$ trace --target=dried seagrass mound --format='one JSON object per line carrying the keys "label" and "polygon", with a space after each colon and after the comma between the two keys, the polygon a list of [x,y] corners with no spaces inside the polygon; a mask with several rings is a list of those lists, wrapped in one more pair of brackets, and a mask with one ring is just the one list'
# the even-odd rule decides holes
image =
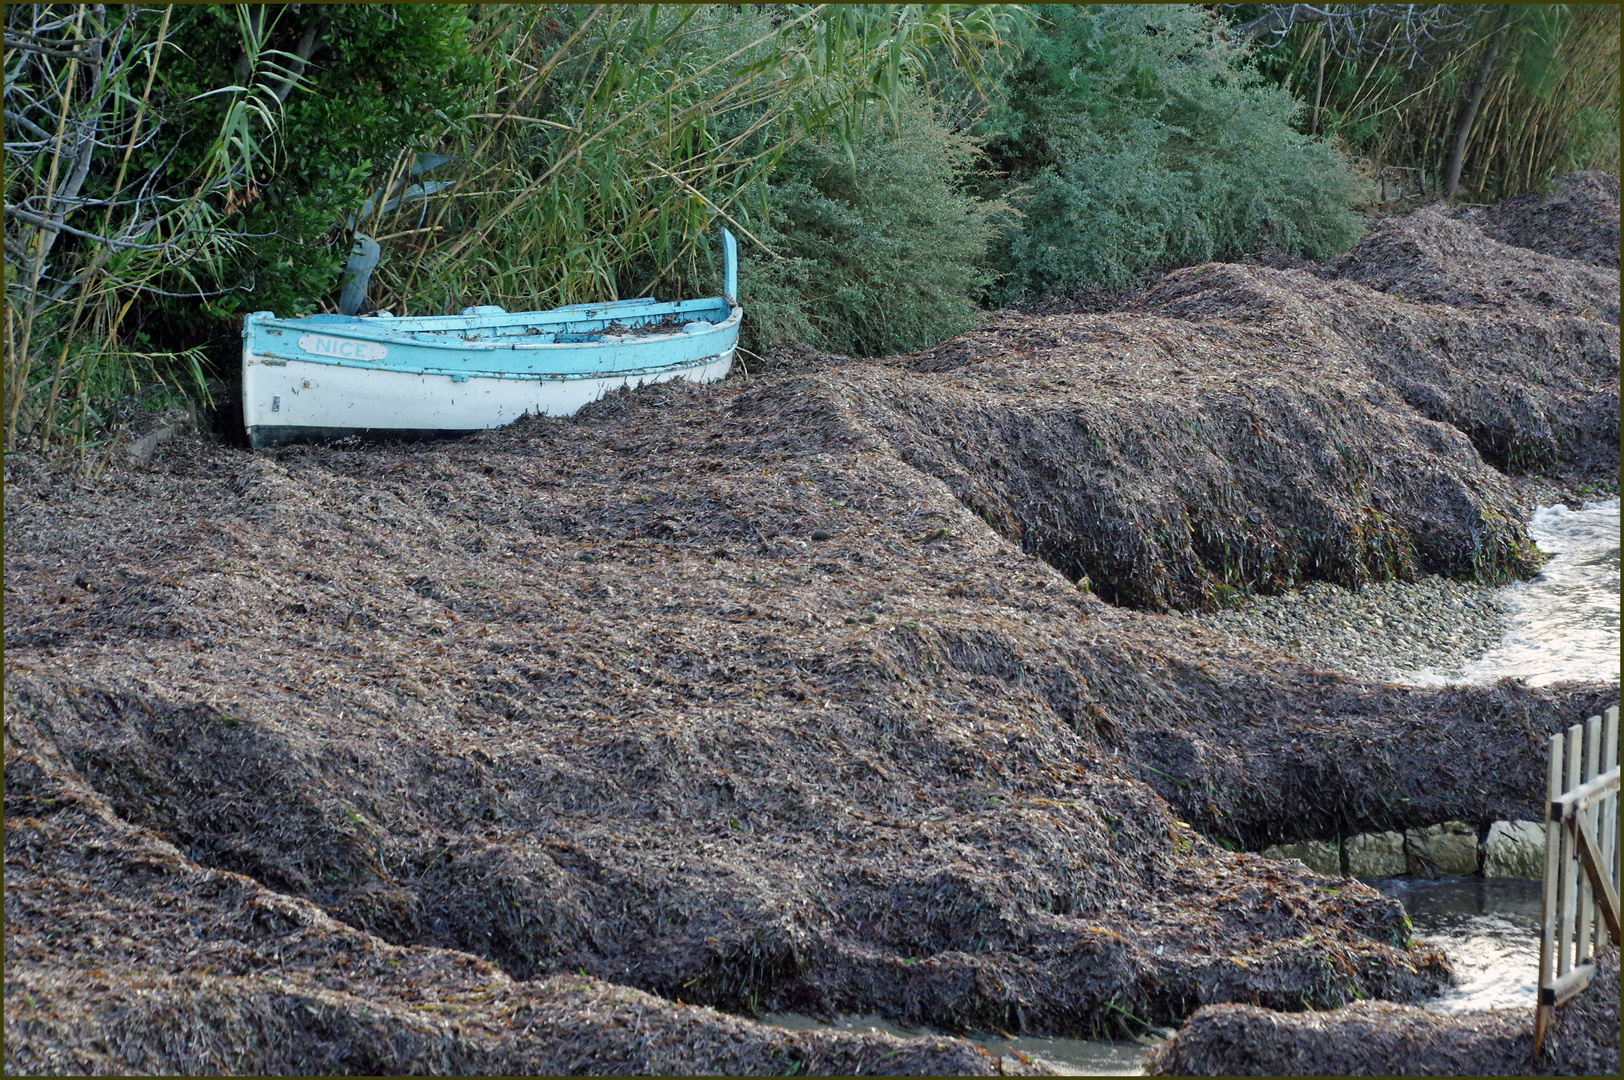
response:
{"label": "dried seagrass mound", "polygon": [[1154,1075],[1407,1076],[1568,1075],[1619,1076],[1619,969],[1616,949],[1601,956],[1597,978],[1582,995],[1556,1011],[1540,1059],[1534,1060],[1532,1009],[1447,1013],[1378,1001],[1361,1003],[1328,1013],[1280,1013],[1243,1005],[1212,1005],[1199,1011],[1174,1038],[1152,1050],[1146,1070]]}
{"label": "dried seagrass mound", "polygon": [[[1444,977],[1437,955],[1405,949],[1397,905],[1372,891],[1220,849],[1180,823],[1121,753],[1139,723],[1239,705],[1200,670],[1203,637],[1164,642],[1167,621],[1111,610],[1017,550],[874,440],[851,439],[814,398],[727,388],[654,388],[568,421],[542,420],[449,446],[243,454],[194,442],[167,448],[151,472],[110,474],[92,490],[73,492],[13,456],[8,518],[8,737],[32,753],[64,759],[127,820],[167,837],[198,863],[248,875],[396,943],[444,946],[483,955],[519,978],[575,970],[682,999],[739,1008],[880,1012],[906,1022],[1077,1033],[1111,1029],[1124,1013],[1167,1022],[1206,1000],[1334,1003],[1362,993],[1410,999]],[[1189,682],[1188,696],[1164,682],[1170,648]]]}
{"label": "dried seagrass mound", "polygon": [[1315,270],[1319,277],[1356,283],[1416,303],[1442,305],[1473,311],[1521,311],[1536,315],[1564,313],[1599,318],[1617,327],[1619,282],[1616,268],[1598,267],[1493,239],[1471,221],[1452,217],[1439,209],[1424,208],[1407,215],[1378,222],[1355,248]]}
{"label": "dried seagrass mound", "polygon": [[[904,461],[943,479],[967,505],[1004,534],[1113,603],[1155,611],[1213,609],[1240,590],[1276,592],[1315,578],[1348,585],[1433,572],[1502,580],[1529,575],[1539,559],[1522,531],[1514,492],[1457,431],[1423,420],[1380,385],[1356,377],[1360,362],[1350,354],[1305,358],[1296,334],[1279,327],[1255,328],[1120,315],[1007,318],[944,348],[967,349],[975,359],[946,373],[850,372],[839,392],[884,432]],[[1248,276],[1276,272],[1226,266],[1221,272]]]}
{"label": "dried seagrass mound", "polygon": [[[1384,225],[1320,276],[1302,271],[1220,264],[1175,271],[1123,312],[1039,317],[1002,313],[984,328],[884,368],[854,369],[798,392],[827,397],[883,435],[905,461],[943,480],[966,505],[1008,536],[1112,602],[1152,610],[1210,610],[1238,588],[1272,593],[1315,578],[1345,585],[1432,572],[1493,582],[1529,575],[1540,562],[1520,524],[1530,509],[1498,470],[1552,469],[1605,478],[1617,473],[1618,284],[1616,275],[1488,240],[1472,225],[1420,211]],[[1524,298],[1530,280],[1548,287],[1549,307]]]}
{"label": "dried seagrass mound", "polygon": [[[1114,603],[1154,610],[1210,610],[1238,589],[1275,592],[1312,579],[1345,585],[1438,572],[1492,582],[1530,575],[1540,562],[1520,523],[1527,511],[1513,486],[1484,460],[1472,439],[1528,462],[1560,454],[1572,463],[1611,460],[1602,428],[1616,422],[1617,395],[1606,369],[1617,364],[1616,328],[1559,353],[1547,372],[1584,365],[1586,379],[1566,392],[1509,393],[1512,404],[1461,391],[1471,373],[1435,370],[1432,384],[1377,377],[1378,358],[1359,333],[1338,334],[1342,316],[1289,318],[1316,291],[1362,323],[1385,296],[1336,297],[1337,287],[1294,273],[1225,265],[1171,275],[1151,299],[1189,314],[1188,319],[1127,315],[1029,317],[1010,314],[912,363],[930,373],[857,368],[803,392],[826,393],[884,435],[905,461],[943,480],[964,503],[1004,534]],[[1443,401],[1458,427],[1418,413],[1399,394]],[[1289,316],[1250,326],[1216,312],[1267,311]],[[1440,326],[1436,318],[1407,338],[1415,346]],[[1481,317],[1477,338],[1505,318]],[[1416,365],[1421,352],[1394,348]],[[1448,322],[1472,321],[1446,309]]]}
{"label": "dried seagrass mound", "polygon": [[313,904],[268,890],[242,875],[199,867],[168,843],[119,819],[101,796],[61,773],[61,764],[6,747],[6,897],[5,1070],[8,1075],[253,1074],[689,1075],[694,1074],[971,1075],[1043,1073],[1043,1067],[1010,1056],[998,1061],[967,1041],[949,1038],[905,1040],[886,1035],[786,1031],[578,975],[519,983],[476,956],[430,948],[397,948],[331,917]]}
{"label": "dried seagrass mound", "polygon": [[1557,179],[1548,195],[1531,194],[1515,197],[1484,211],[1474,211],[1470,220],[1476,221],[1481,214],[1483,232],[1492,239],[1561,257],[1616,270],[1620,265],[1619,178],[1602,172],[1576,172]]}
{"label": "dried seagrass mound", "polygon": [[1420,316],[1394,305],[1370,305],[1350,322],[1369,347],[1371,371],[1423,415],[1463,430],[1487,461],[1505,472],[1572,471],[1615,477],[1617,468],[1619,283],[1616,269],[1602,269],[1488,240],[1476,227],[1426,209],[1379,225],[1359,246],[1321,272],[1421,303]]}

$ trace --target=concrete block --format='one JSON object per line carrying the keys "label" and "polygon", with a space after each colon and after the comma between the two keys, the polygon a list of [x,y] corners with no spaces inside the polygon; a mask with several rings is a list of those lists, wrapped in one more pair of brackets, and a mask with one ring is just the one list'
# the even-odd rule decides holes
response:
{"label": "concrete block", "polygon": [[1428,876],[1474,875],[1478,868],[1478,847],[1476,829],[1462,821],[1449,821],[1417,830],[1408,830],[1405,837],[1406,847],[1407,873]]}
{"label": "concrete block", "polygon": [[1279,860],[1297,859],[1303,862],[1311,871],[1328,876],[1342,876],[1340,846],[1336,842],[1304,841],[1306,842],[1275,845],[1263,850],[1261,854],[1265,857]]}
{"label": "concrete block", "polygon": [[1491,827],[1482,849],[1482,869],[1485,877],[1499,877],[1543,879],[1545,859],[1545,830],[1542,823],[1530,821],[1496,821]]}
{"label": "concrete block", "polygon": [[1403,875],[1407,868],[1403,834],[1396,832],[1381,832],[1356,835],[1346,840],[1346,848],[1349,874],[1363,877]]}

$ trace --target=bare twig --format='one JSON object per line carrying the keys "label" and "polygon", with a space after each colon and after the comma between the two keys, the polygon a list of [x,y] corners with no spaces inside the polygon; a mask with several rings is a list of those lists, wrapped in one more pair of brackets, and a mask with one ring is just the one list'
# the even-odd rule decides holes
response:
{"label": "bare twig", "polygon": [[[1459,41],[1471,31],[1483,5],[1435,4],[1271,4],[1254,20],[1231,27],[1227,32],[1234,38],[1266,44],[1278,44],[1299,24],[1320,24],[1324,29],[1327,49],[1341,60],[1377,53],[1405,58],[1407,68],[1423,60],[1427,46]],[[1244,5],[1226,4],[1218,6],[1233,9]]]}

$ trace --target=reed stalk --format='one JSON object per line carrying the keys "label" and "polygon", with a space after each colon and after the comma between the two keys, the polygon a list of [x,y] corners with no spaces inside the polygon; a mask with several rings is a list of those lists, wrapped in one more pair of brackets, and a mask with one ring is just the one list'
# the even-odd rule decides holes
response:
{"label": "reed stalk", "polygon": [[[220,224],[226,208],[253,179],[253,169],[271,150],[283,91],[300,80],[283,53],[267,48],[268,27],[239,11],[249,79],[203,92],[224,99],[221,125],[199,166],[177,189],[162,173],[163,165],[136,164],[164,126],[156,90],[175,19],[175,10],[95,5],[12,6],[6,10],[5,106],[9,119],[5,164],[5,450],[57,447],[80,450],[104,432],[110,402],[153,386],[206,397],[200,354],[193,350],[158,352],[133,349],[122,328],[135,300],[145,294],[188,295],[200,292],[199,273],[246,239]],[[105,192],[86,186],[100,166],[113,177]]]}
{"label": "reed stalk", "polygon": [[977,77],[1005,45],[1020,8],[964,5],[827,5],[749,10],[598,6],[577,14],[518,6],[491,10],[475,47],[503,70],[494,83],[512,90],[494,95],[442,148],[464,161],[455,196],[438,201],[411,235],[403,235],[378,272],[379,305],[409,312],[490,303],[532,308],[634,295],[713,288],[718,271],[708,243],[715,223],[724,221],[747,243],[774,258],[759,234],[765,220],[765,183],[786,151],[803,141],[833,133],[850,146],[868,102],[884,102],[895,122],[898,97],[934,62]]}
{"label": "reed stalk", "polygon": [[[1618,170],[1619,10],[1616,5],[1519,5],[1511,9],[1503,49],[1487,72],[1488,85],[1464,153],[1457,197],[1472,202],[1492,202],[1545,187],[1554,176],[1578,169]],[[1325,77],[1320,126],[1374,165],[1418,169],[1435,178],[1444,172],[1450,147],[1473,83],[1495,49],[1492,31],[1501,12],[1485,9],[1473,33],[1462,40],[1432,45],[1424,51],[1422,61],[1407,69],[1398,56],[1382,53],[1335,60]],[[1273,52],[1274,77],[1302,91],[1314,85],[1315,45],[1323,31],[1317,22],[1297,26]],[[1435,186],[1424,197],[1437,198]]]}

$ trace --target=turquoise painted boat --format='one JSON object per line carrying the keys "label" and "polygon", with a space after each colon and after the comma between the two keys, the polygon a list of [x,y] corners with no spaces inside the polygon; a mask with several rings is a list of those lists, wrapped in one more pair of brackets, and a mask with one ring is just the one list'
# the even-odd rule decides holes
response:
{"label": "turquoise painted boat", "polygon": [[742,315],[737,299],[737,255],[734,237],[724,228],[725,285],[722,297],[662,303],[651,297],[516,313],[491,306],[468,308],[456,315],[417,317],[323,315],[284,319],[259,311],[245,318],[243,360],[244,422],[252,448],[357,437],[369,440],[450,437],[505,425],[525,415],[567,416],[612,390],[677,379],[701,383],[724,379],[732,366]]}

